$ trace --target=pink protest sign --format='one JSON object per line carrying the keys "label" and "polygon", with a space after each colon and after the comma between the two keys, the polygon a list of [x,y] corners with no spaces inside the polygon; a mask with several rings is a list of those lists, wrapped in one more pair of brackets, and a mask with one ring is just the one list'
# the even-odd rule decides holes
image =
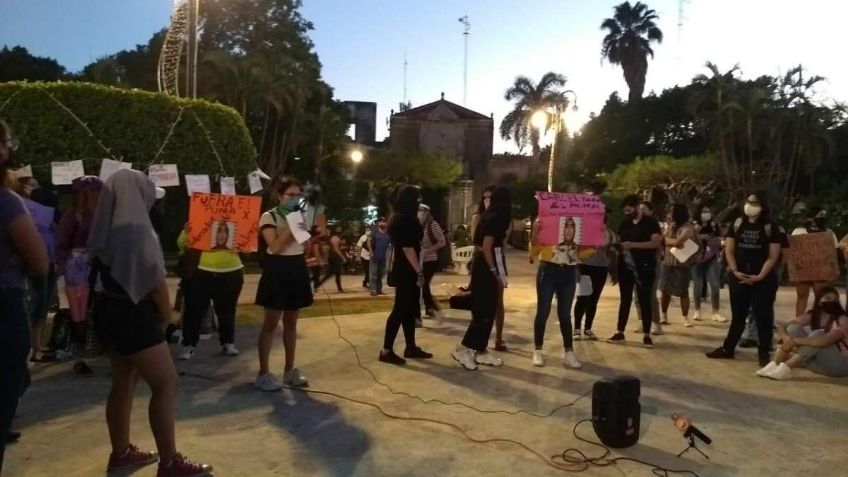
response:
{"label": "pink protest sign", "polygon": [[598,196],[584,194],[537,192],[536,197],[538,201],[539,216],[538,223],[538,243],[542,245],[555,245],[568,241],[571,233],[567,226],[574,226],[573,243],[585,246],[595,246],[603,244],[604,234],[604,222],[605,206]]}

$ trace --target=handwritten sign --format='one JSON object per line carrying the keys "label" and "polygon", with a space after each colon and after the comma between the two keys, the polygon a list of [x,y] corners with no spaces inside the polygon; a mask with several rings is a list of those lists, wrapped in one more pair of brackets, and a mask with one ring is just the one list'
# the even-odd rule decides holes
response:
{"label": "handwritten sign", "polygon": [[790,281],[795,283],[804,282],[827,282],[836,278],[839,274],[837,253],[832,232],[819,232],[793,236],[789,237],[790,246],[788,256],[788,268]]}
{"label": "handwritten sign", "polygon": [[556,245],[568,240],[571,235],[570,227],[574,227],[573,242],[579,245],[590,246],[604,245],[604,224],[605,206],[599,197],[587,194],[537,192],[536,196],[538,203],[539,216],[538,223],[538,243],[542,245]]}
{"label": "handwritten sign", "polygon": [[211,192],[210,179],[208,175],[185,175],[186,188],[189,196],[191,196],[195,193],[207,193]]}
{"label": "handwritten sign", "polygon": [[84,176],[85,174],[82,160],[74,160],[76,161],[62,162],[51,162],[51,171],[52,183],[55,185],[70,185],[74,179]]}
{"label": "handwritten sign", "polygon": [[191,196],[189,215],[189,223],[187,231],[189,247],[205,251],[227,249],[240,252],[253,252],[257,251],[258,225],[260,216],[261,202],[261,197],[227,195],[203,193],[196,193]]}
{"label": "handwritten sign", "polygon": [[235,182],[235,177],[220,177],[220,190],[221,194],[226,195],[236,195]]}
{"label": "handwritten sign", "polygon": [[99,177],[104,182],[113,174],[119,170],[124,169],[131,169],[132,163],[128,163],[114,160],[106,158],[102,160],[101,165]]}
{"label": "handwritten sign", "polygon": [[168,187],[179,186],[180,184],[177,166],[176,164],[157,164],[155,165],[150,165],[148,169],[148,175],[157,187]]}
{"label": "handwritten sign", "polygon": [[250,193],[253,194],[263,189],[261,181],[261,177],[257,171],[252,171],[247,176],[249,187]]}

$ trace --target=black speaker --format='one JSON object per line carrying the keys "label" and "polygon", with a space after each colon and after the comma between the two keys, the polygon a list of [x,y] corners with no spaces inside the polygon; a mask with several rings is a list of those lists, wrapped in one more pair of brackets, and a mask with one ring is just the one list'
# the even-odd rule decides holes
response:
{"label": "black speaker", "polygon": [[592,416],[593,428],[601,441],[609,447],[618,448],[625,448],[636,444],[639,438],[641,406],[639,402],[640,390],[640,380],[631,376],[618,376],[611,378],[605,378],[598,381],[593,385]]}

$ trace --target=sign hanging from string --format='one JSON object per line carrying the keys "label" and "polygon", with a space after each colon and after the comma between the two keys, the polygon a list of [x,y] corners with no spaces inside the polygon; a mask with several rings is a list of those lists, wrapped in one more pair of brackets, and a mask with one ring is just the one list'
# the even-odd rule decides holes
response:
{"label": "sign hanging from string", "polygon": [[221,194],[226,195],[236,195],[235,178],[233,177],[220,177],[220,190]]}
{"label": "sign hanging from string", "polygon": [[190,175],[188,174],[184,176],[188,195],[191,196],[195,193],[207,193],[211,192],[210,179],[208,175]]}
{"label": "sign hanging from string", "polygon": [[156,164],[148,166],[148,175],[157,187],[170,187],[179,186],[180,184],[178,169],[176,164]]}
{"label": "sign hanging from string", "polygon": [[104,158],[101,163],[99,178],[104,182],[113,174],[118,171],[122,169],[132,169],[132,164],[127,162],[123,162],[117,161],[110,159]]}
{"label": "sign hanging from string", "polygon": [[52,183],[55,185],[70,185],[74,179],[84,176],[85,174],[82,160],[73,160],[75,161],[61,162],[51,162],[51,171]]}

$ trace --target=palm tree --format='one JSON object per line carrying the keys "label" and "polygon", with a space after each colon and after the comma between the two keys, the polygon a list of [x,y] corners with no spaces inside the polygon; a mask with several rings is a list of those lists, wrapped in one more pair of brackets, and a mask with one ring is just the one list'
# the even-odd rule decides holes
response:
{"label": "palm tree", "polygon": [[663,38],[662,32],[657,26],[655,22],[659,17],[654,10],[648,8],[645,4],[638,2],[633,6],[627,1],[615,7],[613,17],[605,19],[601,25],[601,29],[609,31],[602,43],[602,58],[607,60],[611,63],[622,66],[624,77],[629,89],[629,102],[636,102],[642,97],[648,65],[648,54],[653,58],[654,52],[651,47],[651,41],[661,43]]}
{"label": "palm tree", "polygon": [[534,158],[538,158],[540,150],[539,139],[539,131],[531,125],[531,118],[535,112],[560,107],[563,111],[568,105],[569,101],[560,88],[564,86],[567,80],[565,76],[548,71],[541,79],[538,84],[534,84],[530,79],[524,76],[516,77],[514,84],[505,92],[505,100],[514,101],[514,109],[505,116],[500,125],[500,133],[502,138],[506,140],[514,140],[520,151],[530,142]]}
{"label": "palm tree", "polygon": [[735,65],[725,73],[721,73],[717,65],[708,61],[705,66],[711,72],[710,76],[701,73],[695,77],[693,82],[702,88],[694,94],[695,109],[696,115],[704,118],[705,130],[711,133],[712,138],[717,144],[725,177],[730,185],[728,189],[733,191],[737,188],[734,183],[738,176],[738,170],[735,157],[732,153],[734,149],[733,144],[728,145],[725,137],[728,133],[728,128],[726,124],[726,113],[730,96],[737,81],[734,75],[739,70],[739,66]]}

